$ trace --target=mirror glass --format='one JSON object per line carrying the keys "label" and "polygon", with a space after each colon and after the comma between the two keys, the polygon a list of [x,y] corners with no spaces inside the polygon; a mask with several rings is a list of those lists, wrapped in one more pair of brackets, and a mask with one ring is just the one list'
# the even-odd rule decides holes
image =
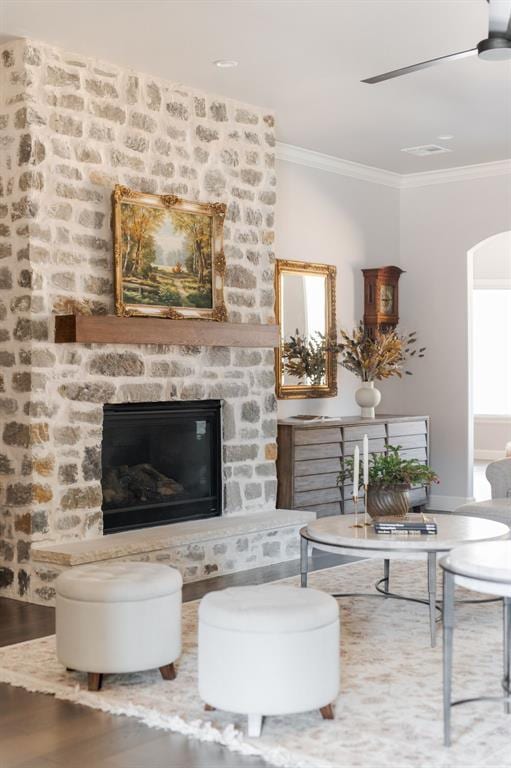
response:
{"label": "mirror glass", "polygon": [[[282,299],[281,336],[284,344],[289,343],[292,338],[300,337],[304,340],[321,343],[321,338],[326,336],[326,275],[301,274],[284,271],[281,275],[281,284],[280,288]],[[326,364],[321,372],[319,365],[316,370],[302,377],[292,374],[284,365],[283,378],[283,384],[287,385],[312,384],[326,384]]]}
{"label": "mirror glass", "polygon": [[279,398],[290,398],[332,396],[336,394],[335,360],[328,350],[328,340],[335,336],[335,267],[325,265],[302,262],[278,260],[276,281],[277,317],[280,326],[281,342],[277,357],[277,393]]}

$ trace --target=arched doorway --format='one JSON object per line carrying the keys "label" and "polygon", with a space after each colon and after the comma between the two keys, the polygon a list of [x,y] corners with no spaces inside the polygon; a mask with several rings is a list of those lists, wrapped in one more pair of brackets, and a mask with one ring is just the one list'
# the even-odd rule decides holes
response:
{"label": "arched doorway", "polygon": [[468,254],[469,293],[468,297],[469,365],[469,460],[474,468],[472,495],[478,500],[489,498],[491,492],[485,477],[485,470],[488,462],[504,457],[506,443],[511,440],[511,231],[505,231],[485,239],[472,248]]}

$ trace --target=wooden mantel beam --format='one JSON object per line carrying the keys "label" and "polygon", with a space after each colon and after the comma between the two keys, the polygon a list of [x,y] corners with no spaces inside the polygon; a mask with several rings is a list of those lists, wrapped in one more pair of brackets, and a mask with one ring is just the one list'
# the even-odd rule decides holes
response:
{"label": "wooden mantel beam", "polygon": [[224,323],[206,320],[176,320],[163,318],[121,317],[110,315],[56,315],[55,320],[55,343],[150,344],[243,347],[276,348],[279,343],[279,329],[277,324]]}

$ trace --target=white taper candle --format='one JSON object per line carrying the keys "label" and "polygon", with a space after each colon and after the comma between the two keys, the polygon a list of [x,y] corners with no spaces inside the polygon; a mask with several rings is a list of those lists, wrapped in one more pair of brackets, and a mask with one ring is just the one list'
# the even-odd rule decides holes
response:
{"label": "white taper candle", "polygon": [[360,453],[358,445],[354,448],[353,465],[353,498],[358,498],[359,482],[359,469]]}
{"label": "white taper candle", "polygon": [[364,486],[368,486],[369,472],[369,454],[368,437],[366,433],[363,438],[363,482]]}

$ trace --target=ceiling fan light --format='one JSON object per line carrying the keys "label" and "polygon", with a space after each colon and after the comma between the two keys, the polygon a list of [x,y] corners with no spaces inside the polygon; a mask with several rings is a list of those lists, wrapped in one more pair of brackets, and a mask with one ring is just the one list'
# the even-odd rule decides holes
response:
{"label": "ceiling fan light", "polygon": [[489,61],[500,61],[511,60],[511,40],[503,37],[491,37],[480,42],[477,47],[479,58]]}

